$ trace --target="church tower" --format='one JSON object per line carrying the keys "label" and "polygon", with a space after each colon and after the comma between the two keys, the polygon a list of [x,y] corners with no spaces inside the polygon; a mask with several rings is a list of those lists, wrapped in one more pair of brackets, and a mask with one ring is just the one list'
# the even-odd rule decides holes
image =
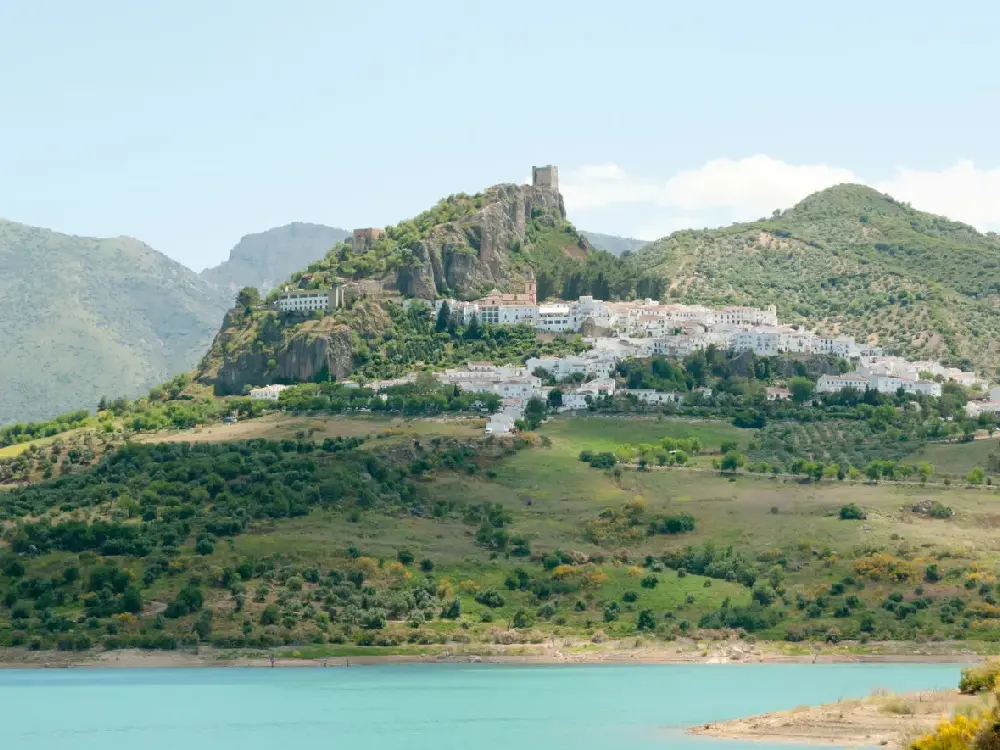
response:
{"label": "church tower", "polygon": [[529,299],[531,304],[537,304],[536,293],[536,281],[533,272],[529,269],[526,274],[525,287],[525,294]]}

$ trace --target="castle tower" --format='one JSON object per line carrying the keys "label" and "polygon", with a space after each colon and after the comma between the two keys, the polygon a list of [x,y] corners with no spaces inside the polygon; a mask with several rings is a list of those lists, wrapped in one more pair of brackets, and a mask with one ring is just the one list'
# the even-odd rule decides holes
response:
{"label": "castle tower", "polygon": [[383,230],[376,228],[362,228],[358,229],[354,229],[350,241],[352,252],[356,254],[362,254],[376,241],[383,235]]}
{"label": "castle tower", "polygon": [[532,183],[534,187],[545,188],[558,192],[559,188],[558,181],[558,167],[550,165],[539,167],[532,166]]}
{"label": "castle tower", "polygon": [[526,274],[525,287],[525,295],[529,297],[530,301],[530,304],[537,304],[536,291],[536,283],[533,272],[529,269]]}

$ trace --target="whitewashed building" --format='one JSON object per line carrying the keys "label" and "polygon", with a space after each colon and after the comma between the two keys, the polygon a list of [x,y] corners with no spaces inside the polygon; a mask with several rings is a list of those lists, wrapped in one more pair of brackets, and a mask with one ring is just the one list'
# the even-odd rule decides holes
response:
{"label": "whitewashed building", "polygon": [[291,386],[280,384],[272,384],[250,390],[249,395],[251,399],[276,402],[280,399],[280,394]]}
{"label": "whitewashed building", "polygon": [[633,396],[639,401],[643,403],[658,405],[667,404],[679,404],[683,402],[684,395],[673,392],[664,392],[651,389],[620,389],[618,393],[628,396]]}
{"label": "whitewashed building", "polygon": [[325,311],[341,307],[343,303],[343,288],[338,286],[332,289],[322,290],[289,290],[282,293],[276,300],[276,305],[279,311],[287,313],[309,313],[315,311]]}

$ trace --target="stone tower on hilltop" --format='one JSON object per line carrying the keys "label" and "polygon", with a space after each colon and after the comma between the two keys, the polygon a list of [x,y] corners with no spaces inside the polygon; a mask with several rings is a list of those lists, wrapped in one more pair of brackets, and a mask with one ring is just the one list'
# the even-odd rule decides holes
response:
{"label": "stone tower on hilltop", "polygon": [[350,241],[353,254],[362,254],[368,250],[374,242],[381,238],[383,234],[383,230],[376,228],[360,228],[354,229]]}
{"label": "stone tower on hilltop", "polygon": [[534,187],[545,188],[558,192],[559,188],[558,181],[558,167],[550,165],[539,167],[532,166],[532,183]]}

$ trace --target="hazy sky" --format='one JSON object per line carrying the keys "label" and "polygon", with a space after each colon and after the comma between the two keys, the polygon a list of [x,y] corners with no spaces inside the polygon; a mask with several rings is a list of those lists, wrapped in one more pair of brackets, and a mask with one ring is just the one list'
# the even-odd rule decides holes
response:
{"label": "hazy sky", "polygon": [[732,2],[480,0],[274,0],[144,2],[109,0],[0,0],[0,217],[79,234],[135,236],[196,269],[221,261],[241,235],[299,219],[344,227],[386,225],[423,210],[444,194],[526,179],[532,164],[559,164],[571,219],[583,228],[653,239],[677,228],[756,218],[837,181],[866,181],[916,205],[988,229],[1000,229],[1000,8],[994,2]]}

